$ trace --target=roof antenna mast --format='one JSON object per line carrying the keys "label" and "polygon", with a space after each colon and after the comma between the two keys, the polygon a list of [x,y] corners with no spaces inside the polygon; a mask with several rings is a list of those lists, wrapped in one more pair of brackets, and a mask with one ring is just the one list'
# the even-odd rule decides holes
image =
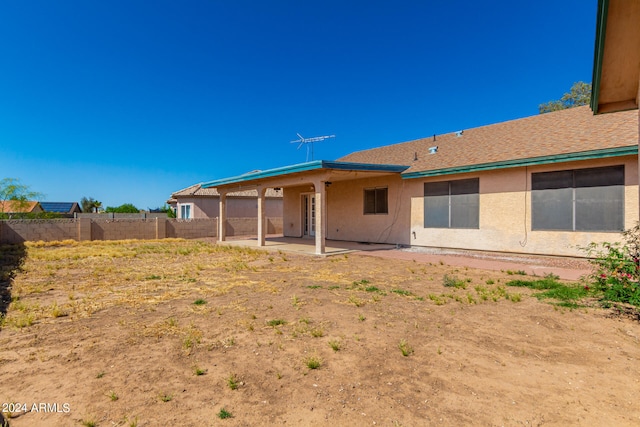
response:
{"label": "roof antenna mast", "polygon": [[307,148],[306,159],[307,163],[309,160],[309,153],[311,150],[311,160],[315,159],[314,158],[313,145],[316,142],[320,142],[326,139],[335,137],[335,135],[321,136],[309,138],[305,138],[298,133],[296,135],[300,138],[297,140],[291,141],[291,143],[299,143],[297,149],[300,149],[305,144]]}

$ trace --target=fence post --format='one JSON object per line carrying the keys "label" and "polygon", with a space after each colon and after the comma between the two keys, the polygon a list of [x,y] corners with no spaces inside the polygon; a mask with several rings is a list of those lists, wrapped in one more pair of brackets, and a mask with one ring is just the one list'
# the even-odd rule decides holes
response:
{"label": "fence post", "polygon": [[165,239],[166,237],[166,218],[160,218],[156,217],[155,219],[156,225],[156,239]]}

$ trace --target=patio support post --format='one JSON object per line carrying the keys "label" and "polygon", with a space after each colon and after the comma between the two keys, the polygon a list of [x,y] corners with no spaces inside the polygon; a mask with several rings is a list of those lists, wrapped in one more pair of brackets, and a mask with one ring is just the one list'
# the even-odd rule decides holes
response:
{"label": "patio support post", "polygon": [[316,212],[315,221],[316,225],[315,230],[315,252],[317,255],[321,255],[325,254],[326,228],[326,190],[324,181],[314,181],[315,194]]}
{"label": "patio support post", "polygon": [[257,188],[258,192],[258,222],[257,226],[258,238],[258,246],[261,247],[265,246],[266,234],[266,216],[265,201],[266,189],[260,186]]}
{"label": "patio support post", "polygon": [[226,192],[222,191],[219,191],[220,195],[219,204],[219,208],[218,231],[218,241],[225,241],[226,239]]}

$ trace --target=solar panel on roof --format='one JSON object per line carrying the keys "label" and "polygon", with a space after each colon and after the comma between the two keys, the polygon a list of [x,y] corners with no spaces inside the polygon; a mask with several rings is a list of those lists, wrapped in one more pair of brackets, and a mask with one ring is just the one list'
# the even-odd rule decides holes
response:
{"label": "solar panel on roof", "polygon": [[70,211],[73,207],[73,203],[67,202],[41,202],[40,204],[44,211],[49,212],[62,213],[66,213]]}

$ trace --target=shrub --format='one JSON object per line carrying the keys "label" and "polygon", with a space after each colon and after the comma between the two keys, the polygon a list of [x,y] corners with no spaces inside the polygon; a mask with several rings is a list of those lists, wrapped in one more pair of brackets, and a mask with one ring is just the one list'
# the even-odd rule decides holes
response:
{"label": "shrub", "polygon": [[628,303],[640,307],[640,224],[636,226],[622,233],[622,242],[597,244],[593,242],[585,248],[590,258],[593,269],[590,280],[596,291],[602,292],[603,300],[608,301]]}

